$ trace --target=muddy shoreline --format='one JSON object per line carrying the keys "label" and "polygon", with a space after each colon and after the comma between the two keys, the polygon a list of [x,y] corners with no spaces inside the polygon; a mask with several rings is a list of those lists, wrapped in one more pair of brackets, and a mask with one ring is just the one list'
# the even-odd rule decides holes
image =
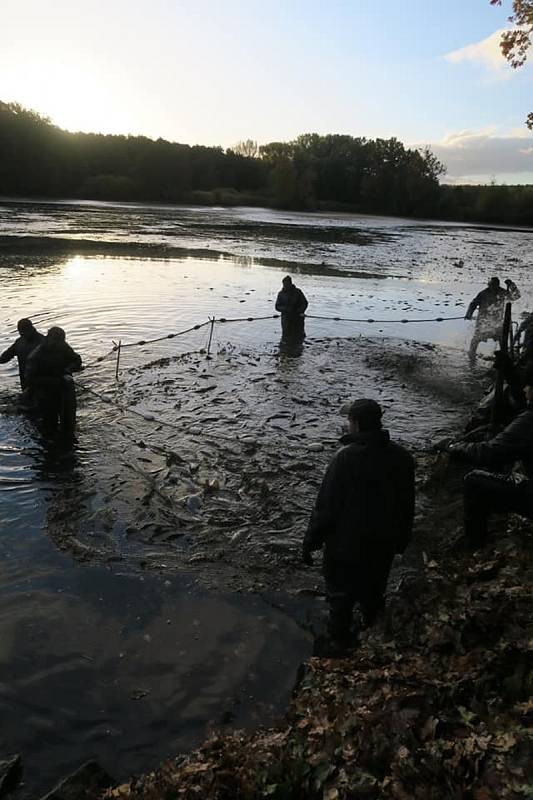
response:
{"label": "muddy shoreline", "polygon": [[[8,197],[0,197],[0,204],[7,206],[27,205],[36,207],[54,205],[83,210],[87,208],[121,208],[125,209],[148,208],[156,210],[178,209],[187,209],[193,207],[213,207],[225,209],[241,208],[266,209],[283,212],[285,210],[267,202],[268,198],[261,197],[255,202],[251,202],[250,194],[246,193],[240,197],[238,191],[231,203],[219,198],[213,203],[216,192],[209,191],[207,200],[202,202],[195,196],[180,203],[171,203],[143,201],[103,201],[86,198]],[[328,203],[321,200],[316,208],[293,210],[297,213],[306,213],[311,217],[326,214],[371,217],[395,220],[406,219],[415,222],[455,226],[476,230],[483,230],[527,232],[533,230],[531,227],[510,225],[478,221],[474,219],[458,219],[432,218],[416,216],[404,217],[365,212],[348,204],[337,202]]]}

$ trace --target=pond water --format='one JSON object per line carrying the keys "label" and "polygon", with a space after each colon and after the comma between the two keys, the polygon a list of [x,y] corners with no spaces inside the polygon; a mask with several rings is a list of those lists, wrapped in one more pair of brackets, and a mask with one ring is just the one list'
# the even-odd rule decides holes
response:
{"label": "pond water", "polygon": [[[154,765],[162,757],[197,744],[212,725],[252,726],[274,720],[288,697],[299,662],[310,653],[310,637],[290,616],[257,596],[204,590],[193,576],[179,572],[143,572],[111,557],[101,564],[62,552],[50,525],[52,507],[56,533],[65,495],[71,497],[89,478],[102,494],[101,464],[106,451],[105,410],[95,404],[81,405],[79,438],[74,450],[43,441],[33,425],[16,410],[17,370],[13,363],[1,367],[0,405],[0,753],[21,752],[27,768],[21,798],[43,791],[67,769],[94,755],[119,778]],[[130,343],[184,330],[213,316],[226,318],[271,317],[254,322],[216,323],[212,351],[226,352],[237,347],[252,354],[279,342],[279,321],[271,318],[283,274],[290,272],[309,299],[309,315],[386,320],[378,323],[307,320],[308,349],[318,337],[372,336],[388,350],[386,336],[407,338],[465,351],[472,325],[463,321],[403,323],[399,321],[463,316],[468,303],[493,274],[515,279],[523,293],[514,315],[533,307],[530,271],[533,261],[532,232],[348,215],[300,214],[266,210],[131,206],[90,203],[0,203],[0,284],[2,307],[1,349],[14,339],[17,319],[29,315],[41,330],[58,323],[89,364],[119,341]],[[178,338],[122,350],[121,371],[207,346],[209,325]],[[82,374],[83,382],[103,394],[114,391],[114,356]],[[73,525],[71,504],[64,510],[64,528]]]}
{"label": "pond water", "polygon": [[[283,275],[290,271],[309,299],[309,315],[392,320],[463,316],[469,302],[493,274],[513,278],[523,291],[516,311],[533,307],[532,289],[529,273],[533,260],[532,232],[367,216],[287,213],[263,209],[224,209],[198,208],[25,203],[0,205],[0,278],[6,327],[12,329],[22,313],[36,319],[44,327],[55,321],[66,328],[72,341],[90,355],[107,349],[110,339],[144,339],[182,329],[212,316],[236,317],[263,316],[274,312],[274,302]],[[389,321],[386,326],[307,320],[308,332],[314,335],[350,335],[354,332],[406,337],[464,347],[473,328],[466,322],[395,324]],[[260,343],[278,336],[278,323],[240,327],[237,336]],[[119,257],[123,248],[128,258]]]}

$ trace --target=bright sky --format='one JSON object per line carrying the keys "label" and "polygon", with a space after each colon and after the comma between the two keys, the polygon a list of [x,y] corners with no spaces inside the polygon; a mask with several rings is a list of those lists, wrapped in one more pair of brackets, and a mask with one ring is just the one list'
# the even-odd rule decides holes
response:
{"label": "bright sky", "polygon": [[0,0],[0,101],[16,101],[50,116],[57,125],[72,130],[141,134],[182,142],[229,146],[247,137],[260,141],[289,140],[304,132],[341,133],[371,137],[396,137],[408,144],[429,144],[448,167],[448,180],[533,182],[533,135],[525,129],[524,118],[533,108],[533,53],[527,66],[514,72],[499,55],[497,31],[506,27],[512,1],[504,0],[502,9],[493,7],[486,0],[275,0],[50,0]]}

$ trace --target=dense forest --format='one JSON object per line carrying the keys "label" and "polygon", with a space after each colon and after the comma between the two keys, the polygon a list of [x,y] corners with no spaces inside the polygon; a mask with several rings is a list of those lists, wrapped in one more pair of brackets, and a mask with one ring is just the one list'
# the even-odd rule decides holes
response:
{"label": "dense forest", "polygon": [[71,133],[60,129],[44,116],[13,103],[0,103],[0,196],[76,198],[107,200],[173,202],[234,205],[267,205],[282,208],[312,210],[333,210],[515,224],[533,224],[533,186],[445,186],[438,182],[445,169],[431,152],[407,148],[395,138],[374,140],[344,135],[305,134],[290,142],[275,142],[259,147],[249,140],[225,151],[219,147],[192,146],[136,136]]}

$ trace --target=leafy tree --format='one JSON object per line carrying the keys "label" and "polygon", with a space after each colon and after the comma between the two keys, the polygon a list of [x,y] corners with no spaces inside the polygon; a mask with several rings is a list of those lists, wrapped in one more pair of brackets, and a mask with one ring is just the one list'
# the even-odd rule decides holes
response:
{"label": "leafy tree", "polygon": [[259,147],[257,141],[251,139],[247,139],[238,142],[229,152],[232,152],[237,155],[250,158],[255,158],[259,156]]}
{"label": "leafy tree", "polygon": [[[533,35],[533,0],[513,0],[512,5],[513,12],[508,21],[515,27],[511,30],[503,33],[501,38],[500,47],[504,56],[514,69],[524,65],[527,58],[527,52],[532,43]],[[533,112],[529,112],[526,122],[528,128],[533,129]],[[490,0],[491,5],[502,6],[502,0]]]}
{"label": "leafy tree", "polygon": [[256,157],[217,147],[192,146],[138,136],[69,133],[53,125],[48,118],[14,103],[0,103],[0,195],[96,198],[106,200],[136,200],[140,201],[267,204],[290,209],[330,209],[387,214],[529,224],[533,223],[533,187],[445,187],[438,183],[444,168],[429,149],[421,150],[407,148],[396,138],[374,140],[346,135],[306,133],[289,142],[274,142],[261,146]]}

